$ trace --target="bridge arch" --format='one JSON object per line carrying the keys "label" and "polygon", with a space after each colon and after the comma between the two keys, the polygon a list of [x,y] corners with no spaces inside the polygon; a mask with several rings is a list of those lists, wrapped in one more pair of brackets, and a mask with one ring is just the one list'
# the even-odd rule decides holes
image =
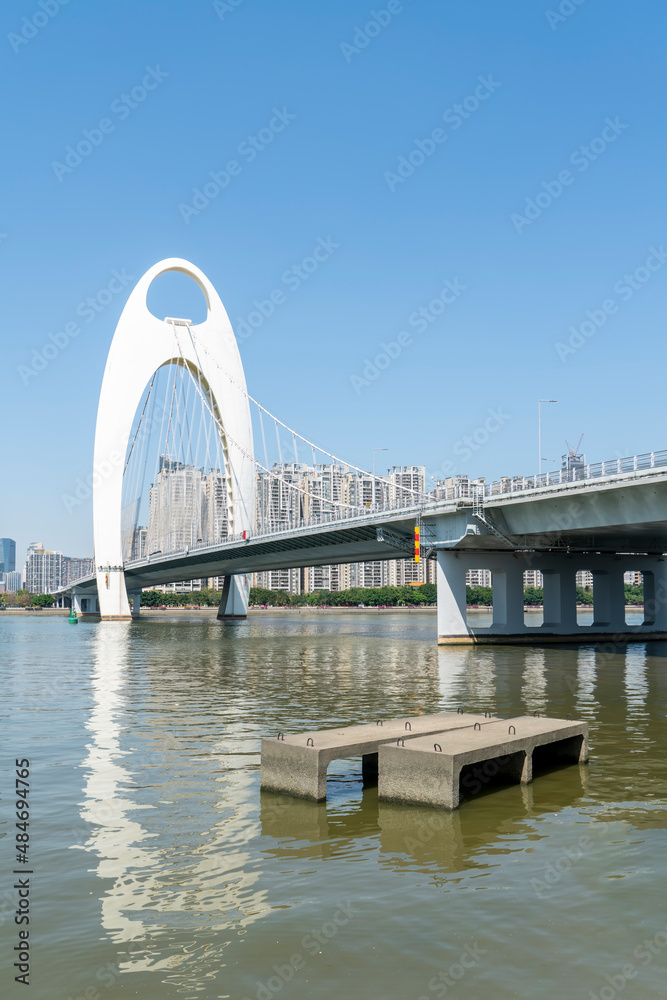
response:
{"label": "bridge arch", "polygon": [[[144,391],[156,371],[167,364],[182,364],[201,385],[217,418],[228,479],[228,510],[230,534],[253,528],[255,505],[255,482],[251,418],[243,369],[237,343],[227,313],[214,287],[201,270],[183,259],[169,258],[154,265],[141,278],[130,295],[119,320],[109,352],[100,395],[95,436],[93,502],[95,563],[100,613],[102,619],[128,619],[130,615],[123,566],[121,515],[123,471],[134,416]],[[147,307],[147,291],[156,277],[170,271],[178,271],[194,279],[204,295],[207,313],[204,323],[188,326],[155,317]],[[247,606],[247,586],[233,577],[233,586],[225,588],[225,599],[231,614],[244,613]]]}

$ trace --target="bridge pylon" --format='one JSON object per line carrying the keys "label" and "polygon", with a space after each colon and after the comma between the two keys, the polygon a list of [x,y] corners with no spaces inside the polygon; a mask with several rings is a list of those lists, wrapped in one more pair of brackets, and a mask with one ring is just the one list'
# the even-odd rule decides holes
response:
{"label": "bridge pylon", "polygon": [[[176,257],[156,263],[137,283],[123,310],[112,341],[102,383],[95,435],[93,498],[95,566],[101,619],[130,619],[131,615],[124,573],[121,521],[123,473],[132,425],[144,391],[158,369],[173,363],[187,369],[207,396],[218,427],[227,477],[229,536],[253,529],[255,509],[255,481],[251,419],[243,369],[237,343],[227,313],[211,282],[196,266]],[[146,300],[149,287],[156,277],[170,271],[182,272],[194,280],[204,295],[208,314],[202,324],[190,325],[174,320],[160,320],[149,311]],[[227,588],[230,603],[229,617],[241,617],[247,610],[249,586],[242,576]],[[218,617],[228,616],[224,600]]]}

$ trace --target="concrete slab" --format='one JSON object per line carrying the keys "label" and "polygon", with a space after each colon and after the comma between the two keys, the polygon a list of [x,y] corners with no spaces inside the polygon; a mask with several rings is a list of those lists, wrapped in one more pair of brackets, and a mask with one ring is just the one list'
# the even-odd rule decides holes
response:
{"label": "concrete slab", "polygon": [[555,644],[595,644],[626,645],[638,642],[667,640],[667,632],[632,630],[611,633],[597,633],[585,631],[591,626],[583,626],[576,632],[559,634],[543,631],[541,626],[531,628],[527,626],[525,632],[513,634],[503,633],[485,634],[481,631],[465,635],[438,635],[438,645],[504,645],[521,644],[526,645]]}
{"label": "concrete slab", "polygon": [[294,796],[320,801],[326,799],[326,773],[328,765],[335,759],[362,756],[362,772],[366,780],[376,777],[378,772],[378,748],[389,739],[404,738],[408,742],[413,738],[433,733],[488,725],[497,720],[490,714],[466,714],[457,712],[407,717],[354,726],[295,734],[279,734],[275,737],[261,740],[261,789],[277,791]]}
{"label": "concrete slab", "polygon": [[459,808],[462,788],[465,796],[476,794],[493,779],[500,776],[512,781],[527,783],[532,780],[534,760],[584,762],[588,759],[588,725],[582,722],[527,716],[489,723],[479,728],[462,728],[416,738],[408,741],[382,745],[379,750],[379,771],[378,794],[380,800],[435,806],[448,809]]}

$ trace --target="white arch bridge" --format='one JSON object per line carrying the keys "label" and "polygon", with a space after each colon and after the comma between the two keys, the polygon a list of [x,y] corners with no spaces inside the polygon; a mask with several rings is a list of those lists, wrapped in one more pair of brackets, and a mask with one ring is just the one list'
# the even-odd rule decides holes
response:
{"label": "white arch bridge", "polygon": [[[427,493],[363,470],[322,449],[271,414],[248,393],[236,340],[221,300],[205,274],[185,260],[169,259],[150,268],[131,293],[115,332],[103,380],[96,427],[93,489],[95,572],[56,594],[57,602],[106,619],[129,619],[144,587],[206,577],[225,577],[219,619],[240,618],[247,613],[250,573],[276,569],[405,558],[414,552],[414,527],[419,525],[423,557],[437,560],[439,643],[643,640],[667,635],[667,451],[584,466],[574,471],[508,479],[497,483],[455,483]],[[158,319],[147,309],[146,296],[153,279],[169,271],[183,272],[197,283],[206,301],[207,319],[197,326],[184,319]],[[493,572],[493,622],[484,628],[466,621],[465,571],[477,568]],[[523,574],[526,569],[541,570],[544,582],[544,619],[538,627],[525,623],[523,608]],[[644,573],[644,622],[626,626],[623,575],[629,569]],[[594,577],[594,623],[577,624],[575,573],[586,568]],[[312,474],[308,480],[292,474],[299,464],[299,451],[312,456]],[[278,462],[272,465],[267,444],[275,431]],[[293,464],[282,461],[286,438]],[[261,459],[256,457],[253,440],[261,440]],[[138,524],[146,514],[149,527]]]}

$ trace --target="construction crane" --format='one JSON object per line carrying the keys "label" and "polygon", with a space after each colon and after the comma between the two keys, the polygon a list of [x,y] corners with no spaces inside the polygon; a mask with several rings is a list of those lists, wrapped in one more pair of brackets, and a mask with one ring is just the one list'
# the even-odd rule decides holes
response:
{"label": "construction crane", "polygon": [[566,441],[568,452],[562,456],[562,471],[571,472],[578,470],[583,469],[586,463],[585,456],[579,450],[584,436],[583,432],[578,442],[576,448],[572,448],[567,440]]}

